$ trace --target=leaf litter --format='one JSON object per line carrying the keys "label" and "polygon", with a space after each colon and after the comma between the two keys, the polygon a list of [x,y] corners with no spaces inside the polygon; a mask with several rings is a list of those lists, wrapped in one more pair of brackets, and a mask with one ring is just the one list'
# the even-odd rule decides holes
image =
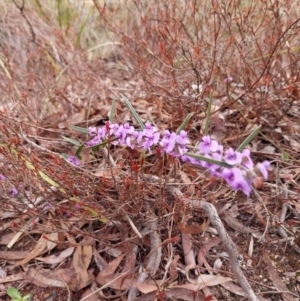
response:
{"label": "leaf litter", "polygon": [[[28,45],[30,35],[26,25],[22,26],[23,42],[11,39],[6,41],[8,49],[20,49],[20,55],[16,58],[13,50],[8,58],[19,67],[15,88],[10,84],[11,76],[6,76],[0,89],[9,101],[1,104],[1,171],[9,175],[11,183],[22,186],[20,195],[15,199],[4,191],[8,188],[1,185],[2,208],[1,219],[0,258],[7,273],[0,278],[0,284],[20,285],[35,293],[38,301],[39,288],[57,288],[64,301],[71,296],[89,300],[128,296],[128,300],[148,300],[174,298],[182,300],[237,300],[246,294],[236,282],[220,240],[202,208],[189,207],[166,191],[165,185],[176,185],[190,198],[204,198],[214,203],[227,230],[245,258],[241,265],[258,292],[265,292],[266,298],[259,296],[259,300],[272,300],[279,295],[285,300],[297,300],[294,292],[299,292],[299,261],[296,249],[289,246],[299,246],[299,223],[300,207],[298,198],[299,190],[299,127],[297,123],[299,115],[299,102],[294,100],[288,110],[275,101],[275,93],[284,97],[284,92],[297,93],[297,88],[290,85],[269,95],[271,102],[266,98],[259,104],[247,97],[242,102],[252,102],[254,110],[247,110],[240,104],[227,109],[226,97],[217,98],[212,108],[211,123],[212,135],[225,143],[237,145],[250,133],[254,125],[264,124],[264,135],[251,144],[254,155],[275,161],[280,168],[271,172],[270,183],[257,184],[258,194],[247,200],[240,193],[234,194],[206,173],[164,158],[148,157],[148,165],[139,170],[141,175],[138,183],[132,175],[132,160],[140,160],[140,154],[127,149],[113,150],[106,155],[116,166],[109,166],[103,156],[84,154],[84,161],[90,170],[76,169],[60,157],[60,153],[71,153],[75,151],[61,136],[83,141],[83,136],[69,129],[69,125],[85,126],[105,123],[110,111],[112,98],[119,97],[118,88],[127,95],[142,120],[150,120],[163,129],[177,128],[182,113],[175,112],[173,103],[169,104],[171,98],[155,93],[144,94],[145,86],[140,77],[129,70],[120,62],[102,60],[92,65],[81,51],[61,41],[48,25],[37,23],[39,19],[33,9],[31,17],[37,40],[42,41],[44,37],[52,37],[45,54],[36,48],[20,48],[20,44]],[[198,113],[188,126],[195,140],[199,140],[199,130],[205,126],[205,106],[199,104]],[[128,121],[135,124],[126,107],[117,102],[114,118],[119,122]],[[146,180],[146,173],[159,172],[166,182]],[[25,51],[31,52],[41,66],[39,71],[29,57],[25,65],[22,61],[26,56]],[[289,59],[284,55],[281,63],[287,74],[291,74]],[[238,85],[230,92],[237,95],[245,91],[244,85]],[[10,101],[20,94],[25,101],[15,105]],[[13,22],[20,13],[12,10],[7,13]],[[49,53],[60,58],[55,62],[49,59]],[[8,142],[16,149],[15,153],[3,143]],[[249,268],[244,264],[247,259],[253,261]],[[17,37],[16,32],[12,22],[10,31]],[[187,89],[186,101],[195,100],[197,96],[189,98]],[[54,69],[67,70],[55,75]],[[13,114],[6,114],[12,105],[14,109]],[[81,63],[63,65],[73,60]],[[207,93],[206,89],[200,88],[199,93]],[[20,115],[22,122],[22,136],[20,132]],[[258,97],[265,95],[256,90]],[[62,80],[53,83],[53,78]],[[35,143],[29,145],[27,139]],[[25,78],[24,83],[18,76]],[[3,50],[1,45],[1,62]]]}

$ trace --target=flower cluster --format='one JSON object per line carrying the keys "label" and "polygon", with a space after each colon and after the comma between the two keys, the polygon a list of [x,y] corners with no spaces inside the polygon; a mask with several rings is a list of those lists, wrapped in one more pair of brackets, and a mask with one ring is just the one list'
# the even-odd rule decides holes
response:
{"label": "flower cluster", "polygon": [[235,190],[241,190],[248,196],[250,195],[252,182],[257,175],[262,175],[265,180],[268,178],[268,168],[270,163],[267,161],[257,164],[254,168],[254,164],[250,156],[250,149],[244,149],[241,153],[230,148],[224,151],[223,146],[209,136],[204,136],[198,145],[198,149],[194,154],[203,156],[208,159],[220,161],[228,164],[228,167],[223,167],[217,164],[210,163],[205,161],[201,161],[192,157],[187,156],[183,156],[182,160],[196,165],[200,165],[205,168],[209,169],[212,176],[217,177],[222,177],[227,183],[231,187]]}
{"label": "flower cluster", "polygon": [[[105,126],[97,128],[93,127],[89,127],[89,133],[91,140],[87,142],[87,146],[91,147],[102,143],[109,140],[114,145],[125,145],[133,149],[138,149],[147,150],[150,154],[153,147],[159,147],[164,152],[172,156],[179,157],[182,161],[203,167],[209,170],[212,176],[223,178],[227,183],[231,187],[235,190],[241,190],[249,197],[251,190],[251,185],[256,176],[260,174],[266,181],[268,174],[268,168],[270,163],[266,161],[259,163],[255,166],[251,158],[249,149],[244,149],[242,152],[236,151],[231,148],[224,150],[223,146],[209,136],[205,135],[196,147],[194,154],[206,158],[206,162],[188,155],[188,146],[190,142],[187,136],[187,132],[182,130],[178,133],[172,132],[165,130],[162,138],[158,129],[147,122],[144,129],[139,131],[127,123],[121,125],[108,122]],[[79,164],[72,155],[68,160],[77,166]],[[220,164],[210,163],[216,161],[223,162],[222,167]]]}

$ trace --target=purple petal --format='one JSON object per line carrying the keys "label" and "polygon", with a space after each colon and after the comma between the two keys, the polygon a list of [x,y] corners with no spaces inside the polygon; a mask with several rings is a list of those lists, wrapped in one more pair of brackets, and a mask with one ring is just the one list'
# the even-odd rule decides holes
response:
{"label": "purple petal", "polygon": [[97,128],[95,127],[90,127],[88,128],[89,134],[92,138],[93,137],[97,134]]}
{"label": "purple petal", "polygon": [[76,166],[79,166],[80,164],[80,163],[79,159],[75,156],[69,156],[68,159],[69,162]]}
{"label": "purple petal", "polygon": [[250,157],[250,153],[251,153],[249,149],[244,149],[242,152],[242,165],[248,169],[253,169],[254,165],[252,159]]}
{"label": "purple petal", "polygon": [[243,173],[239,168],[235,167],[231,168],[232,169],[225,168],[222,173],[222,176],[231,187],[236,190],[241,190],[248,196],[249,196],[251,191],[251,187],[249,183],[245,180]]}
{"label": "purple petal", "polygon": [[211,148],[211,140],[210,136],[203,136],[201,141],[198,147],[201,153],[209,153]]}
{"label": "purple petal", "polygon": [[18,190],[15,188],[14,187],[11,191],[11,195],[14,196],[18,195]]}
{"label": "purple petal", "polygon": [[262,163],[258,163],[257,166],[258,169],[262,175],[265,180],[267,180],[268,176],[268,168],[270,164],[270,162],[269,161],[265,161]]}
{"label": "purple petal", "polygon": [[241,163],[242,159],[242,154],[239,152],[235,151],[231,148],[226,151],[226,154],[224,158],[225,162],[231,165],[236,165]]}

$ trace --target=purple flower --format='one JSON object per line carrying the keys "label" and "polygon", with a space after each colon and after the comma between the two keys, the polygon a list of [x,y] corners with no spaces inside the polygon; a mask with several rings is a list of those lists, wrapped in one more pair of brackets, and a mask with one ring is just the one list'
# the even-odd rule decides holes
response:
{"label": "purple flower", "polygon": [[231,186],[233,189],[237,190],[241,190],[248,196],[249,196],[251,191],[251,187],[248,181],[245,180],[243,173],[239,168],[235,167],[234,167],[230,169],[226,168],[224,168],[222,172],[222,177],[226,180],[227,184]]}
{"label": "purple flower", "polygon": [[176,133],[173,132],[172,134],[167,130],[166,130],[160,144],[163,150],[164,151],[169,154],[174,150],[177,137]]}
{"label": "purple flower", "polygon": [[18,194],[18,190],[14,187],[11,191],[11,195],[13,196],[17,196]]}
{"label": "purple flower", "polygon": [[143,141],[142,146],[145,148],[143,149],[148,149],[149,153],[151,153],[151,148],[152,146],[156,146],[160,138],[160,133],[158,132],[154,132],[152,133],[148,133],[144,139],[144,143]]}
{"label": "purple flower", "polygon": [[1,174],[0,174],[0,180],[3,181],[7,178],[3,175]]}
{"label": "purple flower", "polygon": [[127,135],[132,134],[136,131],[135,130],[133,126],[132,126],[127,123],[125,123],[124,126],[124,130],[125,130]]}
{"label": "purple flower", "polygon": [[253,169],[254,165],[252,159],[250,157],[250,150],[248,149],[244,149],[242,152],[242,166],[243,166],[248,169]]}
{"label": "purple flower", "polygon": [[131,142],[135,139],[137,143],[137,146],[146,149],[151,153],[151,148],[152,146],[156,146],[158,143],[160,138],[160,134],[157,128],[151,125],[151,123],[147,122],[146,121],[145,128],[141,131],[135,131],[133,127],[131,128],[130,129],[130,143],[129,140],[126,144],[130,146],[134,144]]}
{"label": "purple flower", "polygon": [[225,162],[231,165],[236,165],[241,163],[242,159],[242,154],[239,152],[235,151],[231,148],[227,150],[224,158]]}
{"label": "purple flower", "polygon": [[[167,130],[165,130],[164,135],[160,143],[161,146],[163,150],[164,151],[170,155],[178,157],[179,156],[183,156],[188,150],[185,146],[190,143],[189,139],[187,138],[187,134],[186,132],[182,130],[179,135],[174,132],[171,133]],[[189,159],[185,158],[184,160],[188,161]]]}
{"label": "purple flower", "polygon": [[100,144],[103,142],[101,138],[99,136],[95,136],[94,138],[86,143],[87,146],[90,147]]}
{"label": "purple flower", "polygon": [[144,133],[151,132],[149,133],[158,132],[158,129],[156,127],[152,126],[150,122],[146,122],[145,126]]}
{"label": "purple flower", "polygon": [[75,208],[77,209],[81,209],[81,205],[78,203],[76,203]]}
{"label": "purple flower", "polygon": [[268,161],[264,161],[263,163],[259,163],[257,164],[255,170],[256,168],[256,171],[260,172],[264,179],[267,180],[268,176],[268,168],[270,164],[270,162]]}
{"label": "purple flower", "polygon": [[224,83],[228,83],[234,80],[233,79],[233,78],[229,76],[228,77],[224,79]]}
{"label": "purple flower", "polygon": [[71,163],[76,166],[79,166],[80,164],[80,160],[75,156],[69,156],[67,160]]}
{"label": "purple flower", "polygon": [[184,146],[185,146],[190,143],[190,142],[187,136],[187,132],[183,130],[181,130],[179,134],[178,136],[177,134],[176,142],[181,145]]}
{"label": "purple flower", "polygon": [[88,130],[90,136],[93,137],[97,134],[97,128],[95,127],[89,127]]}
{"label": "purple flower", "polygon": [[206,154],[211,152],[215,152],[219,150],[219,145],[217,141],[211,139],[211,137],[207,135],[202,137],[202,141],[200,143],[198,147],[201,153],[202,153]]}
{"label": "purple flower", "polygon": [[106,128],[107,127],[102,127],[98,129],[97,136],[105,140],[105,138],[106,140],[108,135]]}
{"label": "purple flower", "polygon": [[[146,122],[144,130],[136,131],[134,127],[127,123],[121,125],[109,123],[105,126],[100,128],[92,127],[89,128],[89,135],[93,138],[86,145],[91,146],[102,143],[112,135],[112,144],[116,145],[121,144],[126,145],[132,148],[138,147],[147,150],[151,153],[151,148],[159,144],[162,150],[172,156],[179,157],[184,162],[189,162],[195,165],[199,165],[203,167],[208,168],[212,176],[224,178],[227,183],[235,190],[242,190],[245,194],[249,196],[251,189],[251,185],[257,173],[267,179],[268,173],[269,162],[265,161],[256,165],[255,168],[251,158],[249,149],[245,149],[241,152],[236,151],[230,147],[224,154],[223,145],[219,144],[208,135],[204,136],[198,145],[198,151],[194,152],[196,154],[232,165],[231,169],[223,167],[219,165],[194,158],[185,155],[188,150],[187,145],[190,144],[186,131],[181,130],[179,134],[165,130],[162,138],[160,138],[160,133],[156,127],[152,126],[150,122]],[[70,156],[68,159],[71,163],[78,166],[80,162],[76,156]],[[229,77],[224,81],[229,83],[233,79]],[[0,175],[0,180],[5,180],[4,176]]]}
{"label": "purple flower", "polygon": [[117,124],[111,124],[110,122],[109,127],[110,131],[109,134],[111,135],[115,135],[115,134],[118,130],[119,129],[119,125]]}
{"label": "purple flower", "polygon": [[115,133],[115,135],[117,139],[116,141],[120,142],[121,144],[125,144],[126,142],[126,134],[127,136],[126,128],[125,130],[123,125],[120,125],[118,129]]}

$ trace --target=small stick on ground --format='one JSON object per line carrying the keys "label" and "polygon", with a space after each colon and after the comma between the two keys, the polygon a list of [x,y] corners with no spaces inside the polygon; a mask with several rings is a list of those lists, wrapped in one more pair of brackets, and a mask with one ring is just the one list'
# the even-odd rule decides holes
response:
{"label": "small stick on ground", "polygon": [[228,254],[231,265],[235,275],[238,281],[245,293],[249,301],[259,301],[258,297],[256,296],[249,283],[242,271],[239,264],[239,260],[240,256],[234,243],[224,227],[215,207],[210,203],[203,201],[190,200],[184,197],[181,191],[177,188],[171,187],[169,186],[168,188],[172,194],[178,197],[183,200],[187,203],[195,207],[201,207],[205,211],[209,218],[211,223],[216,229],[219,235]]}

